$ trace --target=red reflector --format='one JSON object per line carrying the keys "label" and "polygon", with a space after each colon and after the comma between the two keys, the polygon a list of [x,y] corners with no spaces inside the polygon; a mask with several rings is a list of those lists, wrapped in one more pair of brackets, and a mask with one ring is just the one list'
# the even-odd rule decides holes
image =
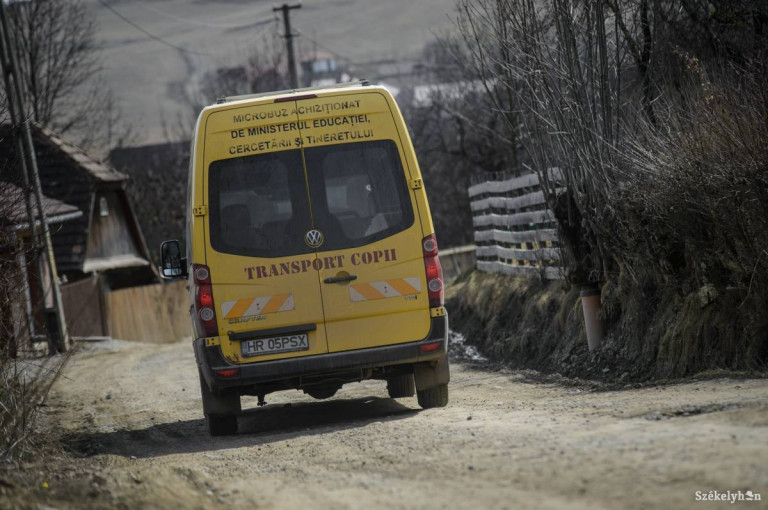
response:
{"label": "red reflector", "polygon": [[239,375],[239,369],[235,368],[233,369],[227,369],[217,370],[216,373],[219,377],[225,378],[234,377],[238,375]]}
{"label": "red reflector", "polygon": [[442,341],[441,341],[433,343],[427,344],[420,346],[420,351],[421,353],[425,353],[432,352],[437,350],[441,347],[442,343]]}
{"label": "red reflector", "polygon": [[437,258],[432,257],[425,260],[427,279],[428,280],[440,279],[440,271],[438,267]]}
{"label": "red reflector", "polygon": [[213,299],[210,291],[202,290],[199,296],[199,303],[202,307],[206,307],[210,308],[213,303]]}

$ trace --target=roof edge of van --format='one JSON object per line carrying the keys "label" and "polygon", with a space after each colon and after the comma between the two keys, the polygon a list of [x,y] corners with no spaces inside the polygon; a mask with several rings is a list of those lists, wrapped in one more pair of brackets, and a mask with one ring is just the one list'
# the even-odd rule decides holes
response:
{"label": "roof edge of van", "polygon": [[371,86],[370,82],[366,79],[362,79],[356,81],[340,83],[333,85],[322,86],[301,88],[250,94],[234,96],[225,96],[217,98],[216,104],[222,104],[234,101],[289,94],[297,94],[325,90],[331,90],[359,86]]}

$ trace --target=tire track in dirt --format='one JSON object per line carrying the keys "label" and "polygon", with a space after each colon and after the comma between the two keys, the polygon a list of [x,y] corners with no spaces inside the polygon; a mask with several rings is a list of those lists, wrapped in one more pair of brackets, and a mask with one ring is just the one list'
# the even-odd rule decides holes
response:
{"label": "tire track in dirt", "polygon": [[[724,378],[618,391],[597,391],[589,384],[559,384],[535,379],[530,372],[490,371],[469,363],[453,363],[449,407],[420,411],[414,399],[388,399],[382,380],[346,385],[334,398],[318,402],[295,390],[269,395],[266,407],[256,408],[256,398],[245,398],[238,437],[209,438],[202,417],[194,356],[188,343],[152,345],[116,341],[95,345],[74,356],[55,388],[46,415],[72,453],[48,465],[28,467],[53,480],[45,490],[35,487],[8,492],[12,498],[23,494],[32,509],[39,501],[58,508],[538,508],[700,508],[695,491],[750,490],[768,496],[768,380]],[[749,507],[766,508],[765,500]]]}

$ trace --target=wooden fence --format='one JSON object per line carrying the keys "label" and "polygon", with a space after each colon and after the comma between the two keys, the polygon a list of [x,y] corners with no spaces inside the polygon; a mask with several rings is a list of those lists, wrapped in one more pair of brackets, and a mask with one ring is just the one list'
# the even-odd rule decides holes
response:
{"label": "wooden fence", "polygon": [[[497,178],[489,178],[468,188],[471,204],[475,233],[477,269],[487,272],[536,276],[548,279],[562,279],[562,271],[559,264],[560,256],[554,219],[548,207],[536,173],[516,177],[501,176]],[[559,169],[551,169],[547,172],[550,180],[558,183],[562,178]]]}
{"label": "wooden fence", "polygon": [[175,281],[169,283],[165,283],[128,288],[110,292],[106,295],[108,314],[109,332],[114,339],[155,342],[168,342],[192,336],[189,312],[189,300],[185,281]]}

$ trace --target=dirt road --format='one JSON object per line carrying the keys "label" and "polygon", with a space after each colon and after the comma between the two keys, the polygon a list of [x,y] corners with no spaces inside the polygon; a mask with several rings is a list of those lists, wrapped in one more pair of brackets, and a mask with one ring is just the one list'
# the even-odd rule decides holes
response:
{"label": "dirt road", "polygon": [[696,492],[760,493],[762,502],[737,501],[739,508],[768,508],[768,380],[715,379],[619,391],[594,391],[588,387],[538,382],[521,373],[483,370],[462,362],[452,364],[451,401],[447,408],[420,411],[414,399],[388,400],[384,383],[375,381],[346,386],[331,400],[317,401],[296,391],[268,395],[266,408],[255,408],[256,400],[245,400],[239,437],[208,438],[202,418],[197,376],[190,344],[152,345],[113,341],[89,346],[70,361],[45,410],[45,419],[62,424],[64,441],[83,458],[62,455],[52,463],[25,466],[34,476],[33,488],[4,489],[7,505],[34,508],[522,508],[541,509],[686,508],[732,507],[726,502],[697,502]]}

